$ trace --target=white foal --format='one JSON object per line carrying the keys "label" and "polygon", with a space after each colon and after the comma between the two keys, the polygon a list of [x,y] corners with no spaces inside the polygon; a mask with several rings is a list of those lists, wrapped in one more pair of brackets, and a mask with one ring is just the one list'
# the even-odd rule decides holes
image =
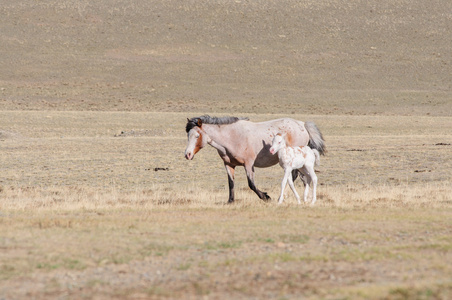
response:
{"label": "white foal", "polygon": [[279,133],[274,137],[270,151],[271,154],[278,153],[279,161],[280,166],[284,169],[284,177],[281,186],[281,194],[278,202],[280,205],[283,201],[284,190],[288,180],[289,185],[296,197],[299,204],[301,203],[300,198],[295,189],[292,177],[292,170],[297,169],[307,176],[307,182],[305,186],[304,198],[304,202],[308,202],[307,201],[311,181],[313,183],[312,194],[312,199],[311,206],[316,202],[316,195],[317,177],[314,170],[314,166],[318,164],[320,160],[320,154],[316,149],[312,149],[308,146],[296,147],[287,147],[285,139],[285,135]]}

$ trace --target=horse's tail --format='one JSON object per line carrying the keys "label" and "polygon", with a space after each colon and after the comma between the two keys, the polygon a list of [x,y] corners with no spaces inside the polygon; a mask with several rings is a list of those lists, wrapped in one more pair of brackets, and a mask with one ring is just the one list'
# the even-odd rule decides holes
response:
{"label": "horse's tail", "polygon": [[315,166],[319,166],[320,164],[320,154],[318,150],[316,149],[312,149],[313,152],[315,156]]}
{"label": "horse's tail", "polygon": [[325,141],[322,135],[322,134],[318,128],[314,123],[314,122],[309,121],[304,123],[304,125],[309,135],[309,141],[308,146],[318,151],[320,155],[325,155],[326,152]]}

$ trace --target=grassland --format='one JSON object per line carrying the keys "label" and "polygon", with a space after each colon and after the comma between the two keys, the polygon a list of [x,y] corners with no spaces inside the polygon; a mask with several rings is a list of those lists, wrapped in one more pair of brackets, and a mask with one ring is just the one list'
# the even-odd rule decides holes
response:
{"label": "grassland", "polygon": [[[237,172],[238,199],[235,205],[226,205],[227,183],[225,171],[214,149],[205,148],[190,162],[182,158],[186,140],[184,125],[185,113],[75,112],[38,112],[0,111],[2,134],[0,212],[1,241],[1,276],[0,293],[7,298],[156,298],[195,297],[222,298],[226,297],[311,298],[448,298],[452,292],[450,277],[451,242],[452,187],[450,183],[452,118],[446,117],[293,116],[299,119],[312,119],[321,127],[328,142],[328,152],[318,168],[320,181],[318,206],[297,205],[290,192],[285,204],[263,203],[248,189],[243,169]],[[267,169],[257,169],[257,185],[275,198],[278,194],[282,171],[278,166]],[[249,115],[252,120],[258,121],[278,117],[278,115]]]}
{"label": "grassland", "polygon": [[[444,0],[429,2],[418,0],[354,2],[346,0],[310,1],[272,0],[240,1],[114,1],[20,0],[2,4],[0,8],[0,266],[0,299],[439,299],[452,299],[452,175],[452,61],[450,39],[452,2]],[[215,150],[207,146],[191,161],[184,160],[186,118],[207,113],[218,116],[226,115],[247,116],[254,122],[284,117],[315,121],[324,134],[328,152],[317,169],[319,178],[317,205],[297,205],[289,190],[284,205],[275,204],[283,171],[278,166],[256,170],[256,185],[275,199],[265,204],[248,189],[243,169],[236,172],[236,204],[227,205],[227,176]]]}

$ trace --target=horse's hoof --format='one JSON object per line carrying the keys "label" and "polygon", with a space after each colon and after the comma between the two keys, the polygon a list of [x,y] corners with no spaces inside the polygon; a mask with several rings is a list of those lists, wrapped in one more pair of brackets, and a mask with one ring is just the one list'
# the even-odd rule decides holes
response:
{"label": "horse's hoof", "polygon": [[268,195],[268,194],[264,192],[263,195],[263,196],[262,200],[266,202],[270,202],[271,201],[271,197],[269,196]]}

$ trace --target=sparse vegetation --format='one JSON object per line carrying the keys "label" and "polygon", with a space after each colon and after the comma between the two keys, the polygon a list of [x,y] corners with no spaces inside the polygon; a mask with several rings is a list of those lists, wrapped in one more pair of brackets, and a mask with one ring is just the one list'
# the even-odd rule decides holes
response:
{"label": "sparse vegetation", "polygon": [[[297,205],[291,193],[283,205],[262,202],[248,189],[244,172],[236,171],[237,203],[226,206],[227,184],[222,163],[213,149],[204,148],[193,162],[182,159],[186,138],[183,131],[185,113],[90,113],[102,126],[94,124],[79,132],[77,128],[85,113],[73,112],[45,112],[51,118],[39,118],[40,112],[0,112],[0,127],[13,127],[18,134],[2,141],[2,165],[0,201],[1,293],[19,298],[31,293],[39,298],[70,292],[73,297],[96,294],[102,297],[126,297],[137,293],[158,298],[206,295],[210,297],[276,295],[292,298],[301,294],[307,297],[348,297],[400,299],[414,297],[447,298],[451,293],[451,282],[445,280],[452,271],[444,261],[449,260],[452,246],[449,229],[452,210],[452,187],[450,183],[451,153],[448,145],[452,123],[451,118],[377,117],[311,116],[319,123],[327,139],[329,151],[318,168],[320,186],[317,206]],[[275,168],[257,169],[257,184],[276,199],[283,170]],[[173,124],[163,135],[115,137],[112,133],[124,128],[135,128],[149,120],[155,130]],[[278,117],[274,115],[249,115],[254,121]],[[388,132],[384,125],[397,125],[401,131]],[[111,126],[106,120],[115,118],[118,125]],[[413,172],[428,165],[429,172]],[[415,129],[408,125],[415,121],[419,124]],[[164,171],[154,171],[155,167],[168,168]],[[76,283],[79,293],[69,287]],[[345,120],[354,126],[343,126]],[[44,131],[52,125],[55,131]],[[300,120],[308,117],[295,115]]]}
{"label": "sparse vegetation", "polygon": [[[173,299],[177,298],[360,299],[452,299],[452,220],[452,133],[450,30],[451,1],[386,1],[359,3],[347,1],[171,1],[22,1],[1,5],[0,70],[0,299]],[[249,190],[243,169],[236,169],[236,203],[227,206],[227,176],[215,150],[206,147],[191,161],[184,160],[186,118],[207,113],[218,116],[228,115],[245,116],[256,122],[286,116],[315,122],[325,135],[328,152],[316,170],[319,180],[317,205],[297,205],[291,193],[280,207],[275,203],[283,174],[281,168],[256,169],[256,185],[274,199],[269,203],[262,202]]]}
{"label": "sparse vegetation", "polygon": [[[248,189],[244,171],[236,171],[237,203],[226,206],[227,184],[222,163],[213,149],[203,149],[192,163],[182,159],[186,138],[183,131],[185,113],[89,113],[98,122],[80,132],[76,130],[85,112],[45,112],[51,118],[39,118],[40,112],[0,112],[0,127],[13,127],[18,134],[2,141],[0,209],[0,263],[1,293],[19,298],[33,293],[38,299],[69,292],[75,299],[86,294],[120,298],[136,294],[160,298],[206,295],[210,297],[271,295],[318,297],[384,298],[395,299],[415,297],[446,298],[452,293],[451,282],[446,279],[452,270],[444,261],[450,260],[451,239],[452,187],[450,183],[451,153],[449,145],[452,120],[447,118],[331,116],[327,118],[312,115],[325,134],[329,151],[318,168],[319,184],[317,206],[298,205],[290,192],[284,205],[262,202]],[[257,169],[257,184],[276,199],[283,170],[275,168]],[[150,119],[155,130],[172,124],[164,135],[115,137],[112,133],[124,128],[136,128]],[[278,117],[274,115],[249,115],[254,121]],[[400,130],[388,132],[386,128],[397,124]],[[117,125],[110,126],[108,119],[116,119]],[[428,166],[429,172],[413,172]],[[168,168],[164,171],[154,171],[155,167]],[[417,128],[410,127],[411,122],[417,122]],[[78,293],[70,288],[76,284]],[[308,117],[295,115],[300,120]]]}

